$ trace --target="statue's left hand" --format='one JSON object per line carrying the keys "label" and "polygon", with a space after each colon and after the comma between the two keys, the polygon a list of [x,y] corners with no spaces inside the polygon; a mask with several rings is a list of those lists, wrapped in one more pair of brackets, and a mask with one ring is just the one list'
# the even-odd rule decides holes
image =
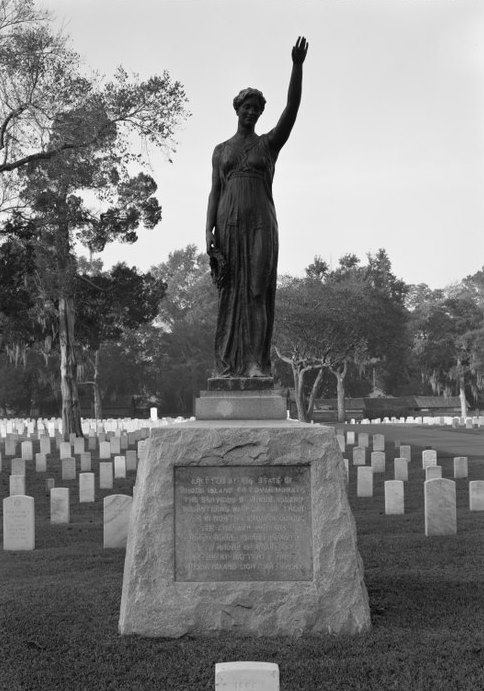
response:
{"label": "statue's left hand", "polygon": [[308,49],[308,43],[305,37],[298,37],[297,41],[295,45],[292,49],[292,59],[294,64],[302,64],[306,57]]}

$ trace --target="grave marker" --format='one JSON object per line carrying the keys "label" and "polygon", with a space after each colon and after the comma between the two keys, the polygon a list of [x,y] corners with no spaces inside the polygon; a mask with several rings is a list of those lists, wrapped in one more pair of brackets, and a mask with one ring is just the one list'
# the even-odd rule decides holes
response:
{"label": "grave marker", "polygon": [[353,465],[365,465],[366,461],[366,448],[357,446],[353,448]]}
{"label": "grave marker", "polygon": [[373,497],[373,471],[371,467],[365,466],[359,466],[357,469],[357,497]]}
{"label": "grave marker", "polygon": [[456,534],[457,530],[456,519],[456,486],[454,480],[444,479],[430,479],[424,482],[424,501],[425,523],[425,536],[442,535],[449,535]]}
{"label": "grave marker", "polygon": [[385,438],[383,434],[374,434],[372,439],[373,447],[373,451],[385,451]]}
{"label": "grave marker", "polygon": [[406,458],[410,464],[411,458],[411,446],[409,445],[404,445],[400,444],[399,457],[402,458]]}
{"label": "grave marker", "polygon": [[22,459],[27,460],[33,460],[33,446],[31,441],[25,441],[21,442],[21,455]]}
{"label": "grave marker", "polygon": [[126,478],[126,461],[125,456],[121,455],[117,455],[114,459],[114,478],[118,479]]}
{"label": "grave marker", "polygon": [[108,462],[100,462],[99,467],[99,485],[100,489],[113,489],[113,466],[111,461]]}
{"label": "grave marker", "polygon": [[95,477],[94,473],[90,472],[81,472],[79,475],[79,503],[90,503],[95,501]]}
{"label": "grave marker", "polygon": [[91,456],[91,452],[90,451],[81,453],[80,458],[80,468],[81,472],[91,472],[91,463],[92,461]]}
{"label": "grave marker", "polygon": [[347,444],[352,445],[356,444],[355,443],[355,432],[353,431],[347,431],[347,436],[346,434],[347,440]]}
{"label": "grave marker", "polygon": [[468,457],[454,457],[453,461],[454,465],[454,478],[459,479],[468,478]]}
{"label": "grave marker", "polygon": [[42,472],[46,472],[47,468],[47,459],[45,454],[43,453],[36,453],[35,456],[35,469],[37,473]]}
{"label": "grave marker", "polygon": [[428,480],[442,477],[442,467],[437,465],[430,465],[425,468],[425,480]]}
{"label": "grave marker", "polygon": [[25,475],[26,471],[25,458],[15,458],[11,460],[11,475]]}
{"label": "grave marker", "polygon": [[374,473],[384,473],[386,466],[386,459],[384,451],[373,451],[371,454],[371,466]]}
{"label": "grave marker", "polygon": [[31,550],[35,549],[35,521],[34,498],[29,496],[13,496],[3,499],[3,549],[12,551]]}
{"label": "grave marker", "polygon": [[67,442],[61,441],[59,447],[60,458],[61,460],[65,458],[71,458],[71,451],[72,447],[70,442]]}
{"label": "grave marker", "polygon": [[385,514],[389,515],[398,514],[404,514],[404,482],[401,480],[390,480],[384,482],[385,498]]}
{"label": "grave marker", "polygon": [[84,437],[76,437],[74,440],[74,455],[79,455],[85,452],[85,441]]}
{"label": "grave marker", "polygon": [[99,444],[99,458],[102,459],[111,459],[111,445],[109,441],[101,441]]}
{"label": "grave marker", "polygon": [[394,480],[408,481],[408,458],[394,458]]}
{"label": "grave marker", "polygon": [[136,471],[137,467],[137,452],[134,450],[127,450],[126,453],[126,468],[128,472],[132,471]]}
{"label": "grave marker", "polygon": [[9,480],[9,492],[10,496],[19,495],[26,495],[26,481],[25,474],[21,474],[19,475],[10,475]]}
{"label": "grave marker", "polygon": [[50,522],[53,524],[66,523],[70,523],[70,509],[69,488],[57,488],[53,487],[50,492]]}
{"label": "grave marker", "polygon": [[64,458],[61,460],[62,468],[62,480],[65,481],[76,480],[76,462],[75,458]]}
{"label": "grave marker", "polygon": [[114,494],[105,497],[103,503],[103,544],[104,548],[125,548],[126,546],[131,509],[133,498],[128,495]]}
{"label": "grave marker", "polygon": [[368,448],[369,446],[369,434],[365,432],[360,432],[358,435],[358,446],[361,447]]}
{"label": "grave marker", "polygon": [[215,691],[279,691],[280,687],[279,682],[279,669],[278,665],[274,663],[258,662],[246,662],[241,661],[235,662],[215,663]]}
{"label": "grave marker", "polygon": [[484,511],[484,479],[479,481],[469,481],[469,505],[470,511]]}
{"label": "grave marker", "polygon": [[437,466],[437,451],[432,449],[427,449],[422,452],[422,468],[424,469],[430,466]]}

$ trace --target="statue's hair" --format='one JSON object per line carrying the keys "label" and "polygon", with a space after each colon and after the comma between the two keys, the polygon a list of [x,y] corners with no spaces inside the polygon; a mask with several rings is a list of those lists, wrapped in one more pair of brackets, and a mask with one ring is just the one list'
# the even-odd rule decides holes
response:
{"label": "statue's hair", "polygon": [[248,88],[241,90],[233,100],[233,106],[236,112],[242,104],[245,99],[251,96],[256,96],[258,99],[260,104],[261,112],[262,113],[265,107],[266,101],[261,91],[254,88]]}

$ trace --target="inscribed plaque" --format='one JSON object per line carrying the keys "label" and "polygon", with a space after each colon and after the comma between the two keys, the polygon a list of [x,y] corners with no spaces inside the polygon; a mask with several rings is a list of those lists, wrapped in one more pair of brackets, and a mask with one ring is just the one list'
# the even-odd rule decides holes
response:
{"label": "inscribed plaque", "polygon": [[203,466],[191,467],[179,466],[174,468],[175,506],[175,581],[290,581],[313,580],[310,469],[308,465],[272,465],[268,466]]}

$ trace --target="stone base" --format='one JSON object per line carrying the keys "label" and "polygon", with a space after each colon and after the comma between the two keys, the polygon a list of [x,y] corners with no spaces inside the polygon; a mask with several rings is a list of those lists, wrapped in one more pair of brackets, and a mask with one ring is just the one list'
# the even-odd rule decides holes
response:
{"label": "stone base", "polygon": [[211,391],[229,392],[244,391],[251,391],[272,390],[274,385],[273,378],[269,377],[214,377],[208,379],[208,390]]}
{"label": "stone base", "polygon": [[152,430],[145,456],[139,466],[127,544],[119,624],[119,633],[155,637],[172,637],[224,633],[262,636],[301,635],[307,633],[353,634],[370,629],[370,615],[361,562],[357,549],[355,524],[347,498],[343,459],[332,428],[289,421],[239,421],[195,422],[181,423]]}
{"label": "stone base", "polygon": [[287,418],[287,408],[286,399],[274,393],[270,388],[266,390],[243,390],[226,392],[214,390],[200,392],[200,398],[195,399],[195,417],[199,420],[234,420],[238,419],[245,420],[283,420]]}

